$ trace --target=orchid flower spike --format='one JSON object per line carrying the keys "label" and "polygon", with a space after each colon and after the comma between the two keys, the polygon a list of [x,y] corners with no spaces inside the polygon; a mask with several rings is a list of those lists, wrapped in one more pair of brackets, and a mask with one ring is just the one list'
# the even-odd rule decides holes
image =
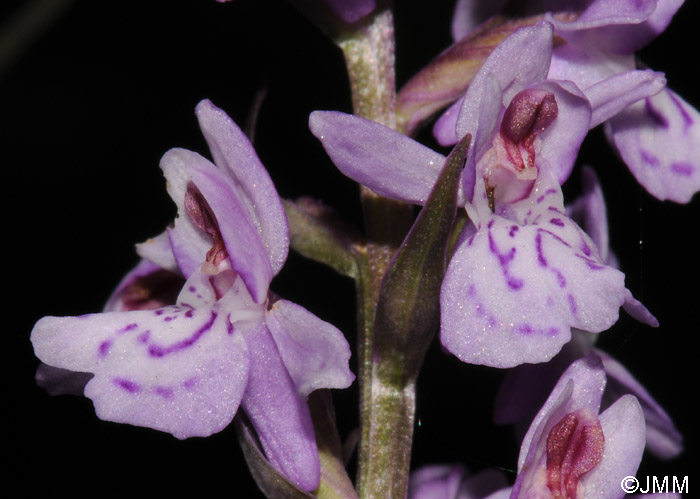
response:
{"label": "orchid flower spike", "polygon": [[[167,151],[161,162],[170,194],[179,209],[173,228],[139,248],[142,256],[151,257],[128,276],[110,300],[107,312],[77,317],[45,317],[36,324],[31,337],[37,357],[50,366],[94,375],[85,387],[85,395],[93,401],[100,419],[154,428],[181,438],[212,435],[228,426],[241,404],[252,423],[270,463],[298,487],[309,492],[318,487],[320,474],[319,458],[306,397],[317,388],[347,388],[354,378],[348,367],[350,349],[341,332],[300,306],[269,294],[269,284],[286,260],[289,238],[286,216],[272,181],[245,135],[225,113],[206,100],[198,104],[196,114],[215,164],[194,152],[178,148]],[[146,301],[134,301],[129,293],[138,286],[152,290],[148,285],[175,272],[182,277],[176,301],[158,293]]]}

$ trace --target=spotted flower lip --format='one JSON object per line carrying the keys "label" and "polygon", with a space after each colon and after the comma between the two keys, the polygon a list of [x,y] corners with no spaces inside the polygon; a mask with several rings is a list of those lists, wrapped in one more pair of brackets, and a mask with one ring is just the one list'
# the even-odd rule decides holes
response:
{"label": "spotted flower lip", "polygon": [[[174,227],[139,248],[141,253],[155,260],[143,260],[117,288],[103,313],[74,317],[45,317],[35,325],[31,337],[37,357],[50,366],[69,371],[94,374],[83,391],[93,402],[100,419],[154,428],[181,438],[210,435],[227,427],[241,405],[256,429],[261,444],[271,464],[302,490],[314,490],[319,484],[320,466],[310,414],[305,397],[318,388],[346,388],[354,378],[348,367],[350,349],[341,332],[300,306],[282,299],[272,300],[268,296],[269,283],[285,262],[289,242],[286,217],[272,182],[244,134],[227,115],[208,101],[202,101],[195,110],[216,165],[194,152],[174,148],[160,161],[179,214]],[[141,279],[176,270],[186,279],[174,303],[163,303],[165,294],[159,293],[144,303],[130,299],[129,290]],[[219,249],[213,257],[212,244]]]}

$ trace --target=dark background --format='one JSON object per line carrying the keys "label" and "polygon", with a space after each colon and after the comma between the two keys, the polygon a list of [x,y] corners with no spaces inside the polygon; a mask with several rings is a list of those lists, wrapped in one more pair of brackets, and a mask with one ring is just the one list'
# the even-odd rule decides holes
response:
{"label": "dark background", "polygon": [[[34,323],[43,315],[76,315],[99,310],[116,282],[138,261],[132,245],[161,232],[175,214],[157,162],[169,147],[183,147],[208,154],[192,111],[200,99],[209,98],[242,125],[258,90],[268,88],[259,119],[256,146],[282,197],[309,195],[323,200],[351,221],[359,221],[356,187],[334,169],[307,127],[308,113],[317,109],[351,110],[341,52],[286,2],[242,0],[222,5],[210,0],[93,2],[74,0],[67,10],[0,70],[0,132],[6,278],[3,315],[11,321],[4,327],[2,393],[3,453],[11,462],[3,467],[4,485],[18,484],[29,494],[47,491],[68,491],[78,496],[108,493],[181,492],[229,494],[235,497],[255,496],[255,487],[245,468],[232,426],[211,438],[182,441],[156,431],[99,421],[88,399],[66,396],[51,398],[33,384],[36,361],[28,337]],[[685,436],[689,452],[667,464],[646,456],[638,475],[689,475],[694,484],[695,417],[689,406],[697,395],[696,350],[699,268],[697,240],[698,199],[687,206],[659,202],[643,191],[609,149],[598,130],[585,142],[581,161],[596,166],[608,201],[612,247],[619,257],[629,287],[658,317],[662,326],[654,331],[624,316],[598,343],[622,361],[667,409]],[[502,375],[501,371],[462,364],[433,345],[420,379],[414,464],[461,461],[474,470],[491,466],[514,469],[519,446],[508,429],[490,423],[492,399]],[[352,282],[292,253],[272,289],[340,327],[354,343],[354,296]],[[428,9],[425,2],[396,2],[398,85],[449,44],[450,1]],[[698,4],[688,1],[667,31],[640,55],[650,67],[667,73],[669,85],[695,106],[700,106],[696,74]],[[343,437],[356,425],[357,388],[335,395]],[[30,2],[2,1],[0,20]],[[567,196],[576,195],[574,185],[567,187]]]}

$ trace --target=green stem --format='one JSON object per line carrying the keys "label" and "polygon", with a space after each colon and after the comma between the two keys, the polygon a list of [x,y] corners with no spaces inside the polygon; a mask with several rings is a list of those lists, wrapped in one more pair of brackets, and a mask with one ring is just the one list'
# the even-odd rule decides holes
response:
{"label": "green stem", "polygon": [[[369,241],[359,259],[359,275],[357,280],[358,306],[358,340],[361,434],[359,447],[357,487],[360,498],[391,497],[402,498],[407,494],[414,420],[415,398],[415,382],[406,378],[400,358],[379,358],[375,355],[374,320],[381,281],[394,254],[402,242],[412,222],[413,207],[380,197],[363,186],[361,193],[366,235]],[[337,40],[344,54],[352,92],[353,108],[356,115],[396,129],[393,17],[390,8],[380,9],[357,27]]]}

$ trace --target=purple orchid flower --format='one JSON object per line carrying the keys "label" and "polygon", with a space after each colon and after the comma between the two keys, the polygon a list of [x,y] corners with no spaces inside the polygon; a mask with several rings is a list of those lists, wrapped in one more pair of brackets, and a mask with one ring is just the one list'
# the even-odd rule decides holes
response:
{"label": "purple orchid flower", "polygon": [[[661,458],[669,459],[678,455],[683,450],[682,437],[666,412],[631,374],[621,364],[605,353],[593,346],[597,336],[578,330],[572,330],[572,340],[550,361],[542,364],[517,366],[507,373],[496,400],[495,419],[498,424],[516,424],[516,432],[520,425],[528,423],[563,371],[575,360],[584,357],[593,352],[602,359],[608,380],[603,400],[604,407],[624,394],[630,393],[638,399],[644,412],[647,435],[647,450]],[[600,252],[601,258],[611,266],[617,267],[616,260],[609,248],[606,208],[601,188],[592,169],[586,167],[583,171],[583,194],[568,207],[567,211],[592,238]],[[653,324],[656,320],[640,303],[635,300],[626,304],[626,309],[631,315],[639,317],[641,321]]]}
{"label": "purple orchid flower", "polygon": [[[571,83],[546,80],[552,44],[552,27],[547,22],[516,31],[494,50],[469,87],[455,126],[458,137],[470,132],[474,140],[463,176],[461,196],[470,219],[449,264],[441,290],[441,341],[446,348],[465,362],[501,367],[548,361],[570,340],[571,326],[598,333],[616,322],[620,305],[633,299],[624,286],[624,274],[606,265],[591,239],[566,215],[559,180],[569,175],[582,140],[587,133],[591,112],[588,100]],[[445,158],[409,138],[380,125],[341,113],[315,112],[310,117],[311,131],[319,138],[337,167],[345,174],[385,196],[419,204],[426,199]]]}
{"label": "purple orchid flower", "polygon": [[416,471],[412,477],[409,495],[412,499],[501,499],[566,497],[571,499],[616,498],[626,495],[620,484],[623,478],[634,475],[641,460],[645,444],[645,425],[640,404],[633,395],[625,395],[617,399],[605,411],[600,412],[602,396],[606,385],[606,377],[601,359],[593,354],[572,363],[562,374],[543,406],[539,409],[522,442],[518,463],[518,474],[514,486],[495,489],[506,478],[499,472],[488,469],[470,477],[462,465],[447,465],[426,467]]}
{"label": "purple orchid flower", "polygon": [[[573,81],[593,104],[592,127],[604,122],[608,137],[639,183],[655,197],[686,204],[700,188],[700,165],[697,159],[700,152],[700,113],[667,87],[661,75],[648,70],[639,70],[634,54],[666,29],[684,0],[655,0],[633,1],[601,0],[567,0],[563,1],[522,1],[527,15],[539,12],[572,12],[569,18],[549,14],[544,17],[553,24],[556,35],[565,42],[554,49],[548,78]],[[484,20],[483,13],[475,7],[474,2],[462,0],[455,11],[453,33],[459,37],[478,21]]]}
{"label": "purple orchid flower", "polygon": [[[174,149],[167,152],[161,162],[170,194],[179,208],[175,226],[139,249],[141,255],[150,255],[157,263],[143,262],[126,277],[110,300],[107,312],[77,317],[45,317],[37,323],[31,335],[37,357],[50,366],[94,375],[85,387],[85,395],[92,399],[100,419],[154,428],[182,438],[210,435],[227,427],[241,405],[255,428],[269,462],[299,488],[309,491],[319,487],[320,465],[306,395],[319,388],[346,388],[354,378],[348,367],[350,349],[341,332],[298,305],[269,294],[269,283],[285,262],[288,249],[288,227],[282,204],[267,173],[244,134],[226,114],[208,101],[201,101],[195,111],[216,165],[192,151]],[[160,295],[145,303],[136,302],[129,294],[136,283],[174,269],[173,264],[186,280],[173,304],[158,303]]]}
{"label": "purple orchid flower", "polygon": [[626,494],[619,485],[624,477],[634,476],[641,459],[645,444],[645,427],[642,409],[634,396],[626,394],[599,415],[599,411],[606,378],[601,360],[593,354],[575,362],[564,372],[545,403],[536,416],[523,440],[518,461],[518,476],[511,492],[510,498],[527,497],[566,497],[587,498],[604,497],[609,498],[622,497]]}

